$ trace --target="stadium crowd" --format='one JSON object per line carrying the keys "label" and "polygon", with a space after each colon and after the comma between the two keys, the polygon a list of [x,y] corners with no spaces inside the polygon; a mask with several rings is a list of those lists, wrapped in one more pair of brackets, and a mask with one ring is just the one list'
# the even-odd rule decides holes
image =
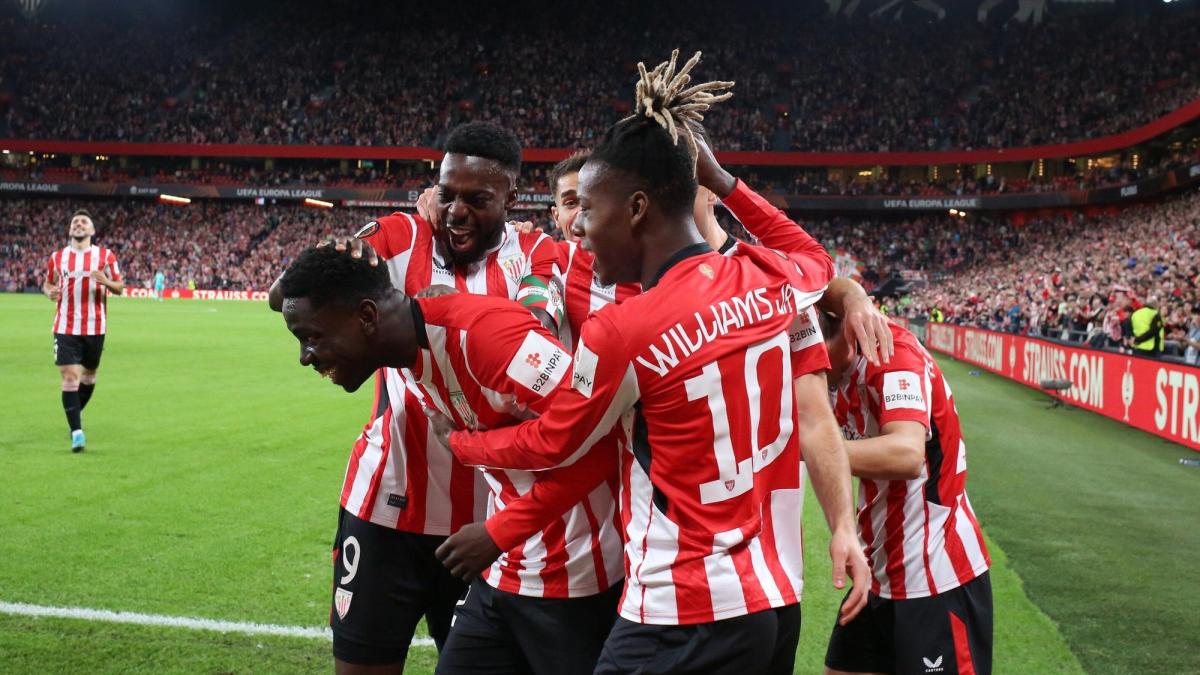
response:
{"label": "stadium crowd", "polygon": [[940,22],[843,22],[809,16],[791,3],[754,6],[707,2],[667,9],[621,0],[614,4],[472,8],[472,32],[447,30],[459,9],[446,5],[407,6],[374,2],[370,11],[346,12],[342,3],[314,3],[303,12],[280,12],[270,3],[243,3],[223,18],[111,15],[104,11],[31,24],[12,11],[0,19],[0,137],[82,140],[419,146],[437,145],[451,126],[464,119],[499,120],[516,130],[526,147],[581,147],[628,110],[628,89],[638,56],[660,53],[664,44],[703,45],[706,74],[737,81],[737,96],[707,123],[716,146],[728,150],[880,151],[1005,147],[1085,139],[1137,127],[1197,97],[1200,81],[1193,66],[1200,51],[1200,19],[1193,9],[1136,18],[1123,16],[1055,17],[1039,26],[981,24],[970,17]]}
{"label": "stadium crowd", "polygon": [[[426,188],[435,182],[435,170],[426,162],[299,160],[265,162],[201,158],[127,158],[125,163],[87,159],[74,167],[57,156],[53,159],[14,164],[0,169],[0,180],[67,183],[92,182],[274,187],[290,186],[413,190]],[[1082,165],[1068,164],[1066,175],[1003,177],[997,175],[971,176],[974,165],[965,166],[962,173],[945,172],[945,177],[913,177],[898,167],[884,168],[877,175],[863,176],[850,169],[798,167],[730,167],[762,190],[787,195],[842,196],[917,196],[1006,194],[1091,189],[1124,185],[1200,161],[1200,148],[1164,151],[1157,161],[1148,160],[1143,151],[1135,163],[1131,152],[1108,166],[1097,164],[1089,169]],[[518,185],[521,190],[547,193],[550,164],[525,162]]]}
{"label": "stadium crowd", "polygon": [[[945,215],[926,215],[902,221],[840,218],[807,222],[807,229],[830,248],[846,252],[860,263],[864,287],[885,289],[889,279],[916,280],[910,291],[883,299],[893,314],[925,319],[935,312],[946,321],[1120,348],[1128,346],[1128,313],[1145,304],[1153,305],[1162,313],[1167,341],[1182,342],[1200,319],[1200,192],[1174,200],[1117,211],[1036,216],[1008,221],[984,217],[960,219]],[[149,287],[157,270],[166,274],[168,286],[213,289],[264,289],[303,247],[327,234],[348,232],[378,213],[379,209],[316,209],[287,205],[261,206],[202,201],[184,208],[130,201],[109,201],[92,208],[100,231],[96,241],[117,251],[126,276],[133,287]],[[64,227],[75,204],[51,198],[0,201],[0,290],[15,291],[40,286],[47,256],[64,244]],[[748,236],[732,218],[720,211],[722,225],[741,238]],[[531,217],[553,236],[559,236],[543,213]]]}
{"label": "stadium crowd", "polygon": [[[150,288],[156,272],[164,272],[168,287],[212,289],[265,290],[280,272],[303,247],[327,234],[352,231],[369,217],[366,211],[342,209],[331,211],[297,206],[232,204],[202,201],[186,208],[129,201],[109,201],[89,206],[97,226],[96,244],[114,249],[129,287]],[[50,198],[0,201],[0,291],[16,291],[41,287],[50,254],[66,245],[66,226],[78,204]]]}
{"label": "stadium crowd", "polygon": [[1022,224],[987,219],[961,220],[943,216],[919,218],[902,223],[826,222],[809,226],[818,237],[861,254],[868,283],[879,283],[894,275],[928,279],[909,294],[887,300],[893,313],[913,318],[927,318],[1120,349],[1131,347],[1130,313],[1145,305],[1161,313],[1168,352],[1181,351],[1187,339],[1200,339],[1193,331],[1200,329],[1200,192],[1188,196],[1161,203],[1086,215],[1078,213],[1031,218]]}

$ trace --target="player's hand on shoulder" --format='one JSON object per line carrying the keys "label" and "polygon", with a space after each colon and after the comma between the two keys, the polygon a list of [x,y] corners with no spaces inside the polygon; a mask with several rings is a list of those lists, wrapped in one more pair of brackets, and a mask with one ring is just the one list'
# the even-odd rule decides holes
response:
{"label": "player's hand on shoulder", "polygon": [[446,539],[437,549],[435,554],[452,575],[465,581],[469,582],[476,578],[486,569],[503,553],[490,536],[484,523],[476,522],[465,526]]}
{"label": "player's hand on shoulder", "polygon": [[530,221],[509,221],[508,224],[521,234],[526,234],[535,233],[540,234],[544,233],[544,230]]}
{"label": "player's hand on shoulder", "polygon": [[336,251],[346,252],[353,258],[365,258],[373,267],[379,264],[379,258],[377,252],[366,240],[358,237],[365,236],[364,231],[371,226],[369,225],[353,235],[330,235],[317,244],[317,247],[333,246]]}
{"label": "player's hand on shoulder", "polygon": [[454,294],[460,292],[456,288],[443,284],[436,284],[427,287],[416,293],[414,297],[421,298],[431,298]]}

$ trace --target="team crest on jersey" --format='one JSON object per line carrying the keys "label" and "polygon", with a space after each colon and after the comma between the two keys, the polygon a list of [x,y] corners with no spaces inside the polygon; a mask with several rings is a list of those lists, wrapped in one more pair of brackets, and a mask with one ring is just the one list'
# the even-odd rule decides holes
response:
{"label": "team crest on jersey", "polygon": [[515,254],[498,259],[498,263],[507,277],[515,282],[520,280],[524,275],[522,274],[524,266],[524,258],[523,254]]}
{"label": "team crest on jersey", "polygon": [[334,607],[340,619],[344,620],[349,611],[353,595],[352,592],[338,586],[335,592]]}
{"label": "team crest on jersey", "polygon": [[369,238],[375,235],[379,231],[380,227],[378,221],[371,221],[354,234],[355,238],[362,239]]}
{"label": "team crest on jersey", "polygon": [[920,381],[916,373],[908,371],[885,372],[883,386],[883,404],[885,409],[889,410],[903,408],[925,411],[927,409],[924,397],[921,391]]}
{"label": "team crest on jersey", "polygon": [[711,266],[706,263],[701,263],[698,267],[699,272],[706,277],[711,280],[714,278],[714,272]]}
{"label": "team crest on jersey", "polygon": [[458,413],[460,417],[466,426],[471,429],[476,429],[478,425],[477,417],[466,399],[465,394],[461,391],[452,391],[449,396],[451,404]]}
{"label": "team crest on jersey", "polygon": [[508,377],[521,384],[540,396],[544,396],[556,387],[570,368],[572,359],[562,348],[531,329],[505,371]]}
{"label": "team crest on jersey", "polygon": [[736,480],[727,480],[723,482],[726,490],[732,492],[736,485]]}

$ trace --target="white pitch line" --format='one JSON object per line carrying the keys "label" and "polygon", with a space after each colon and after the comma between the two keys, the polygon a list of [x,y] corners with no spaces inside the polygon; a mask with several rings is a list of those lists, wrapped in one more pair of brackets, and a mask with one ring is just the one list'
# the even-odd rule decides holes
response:
{"label": "white pitch line", "polygon": [[[57,607],[0,601],[0,614],[40,617],[52,617],[127,624],[178,628],[250,635],[266,635],[331,640],[333,635],[328,627],[306,627],[219,620],[72,607]],[[434,641],[428,637],[414,637],[411,645],[417,647],[434,647]]]}

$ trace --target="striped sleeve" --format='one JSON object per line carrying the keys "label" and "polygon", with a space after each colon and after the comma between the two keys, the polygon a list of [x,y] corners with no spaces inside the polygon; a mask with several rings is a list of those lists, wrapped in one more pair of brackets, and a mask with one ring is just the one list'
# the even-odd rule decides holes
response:
{"label": "striped sleeve", "polygon": [[[507,302],[503,301],[505,307],[480,314],[467,330],[466,355],[472,375],[478,384],[501,395],[510,397],[537,410],[544,404],[543,400],[555,391],[569,386],[572,361],[571,355],[536,319]],[[422,308],[453,301],[454,296],[445,296],[449,301],[440,298],[422,300]]]}
{"label": "striped sleeve", "polygon": [[867,364],[866,375],[867,385],[874,395],[869,397],[869,405],[880,427],[890,422],[903,420],[919,422],[928,429],[930,425],[931,404],[932,398],[928,390],[930,383],[926,375],[926,364],[924,358],[909,345],[898,342],[892,359],[888,364],[879,366]]}
{"label": "striped sleeve", "polygon": [[51,284],[56,283],[58,279],[59,259],[59,253],[57,252],[52,254],[48,260],[46,282]]}
{"label": "striped sleeve", "polygon": [[547,312],[557,325],[561,325],[564,309],[561,291],[560,268],[560,252],[553,239],[544,234],[522,234],[522,249],[529,245],[526,237],[536,237],[528,254],[529,262],[529,273],[520,280],[517,291],[516,300],[529,309],[540,309]]}
{"label": "striped sleeve", "polygon": [[541,470],[572,464],[583,456],[617,424],[638,399],[638,387],[633,367],[620,333],[601,311],[589,319],[584,325],[575,355],[570,387],[562,387],[539,418],[514,426],[484,432],[456,431],[450,435],[451,449],[463,464],[493,468]]}
{"label": "striped sleeve", "polygon": [[413,245],[417,228],[424,220],[419,217],[401,212],[397,212],[368,223],[356,233],[357,237],[366,241],[375,249],[381,258],[389,259],[408,249]]}
{"label": "striped sleeve", "polygon": [[797,223],[738,179],[734,191],[721,201],[753,236],[764,245],[787,255],[800,266],[809,284],[825,286],[834,276],[835,270],[832,259],[827,250]]}
{"label": "striped sleeve", "polygon": [[530,490],[487,519],[485,526],[494,543],[503,551],[512,550],[548,526],[585,498],[593,489],[607,480],[616,480],[618,473],[617,455],[612,445],[601,443],[573,465],[538,474]]}
{"label": "striped sleeve", "polygon": [[110,249],[106,249],[106,254],[105,267],[110,271],[109,274],[110,278],[114,281],[121,281],[121,274],[120,267],[114,252]]}

